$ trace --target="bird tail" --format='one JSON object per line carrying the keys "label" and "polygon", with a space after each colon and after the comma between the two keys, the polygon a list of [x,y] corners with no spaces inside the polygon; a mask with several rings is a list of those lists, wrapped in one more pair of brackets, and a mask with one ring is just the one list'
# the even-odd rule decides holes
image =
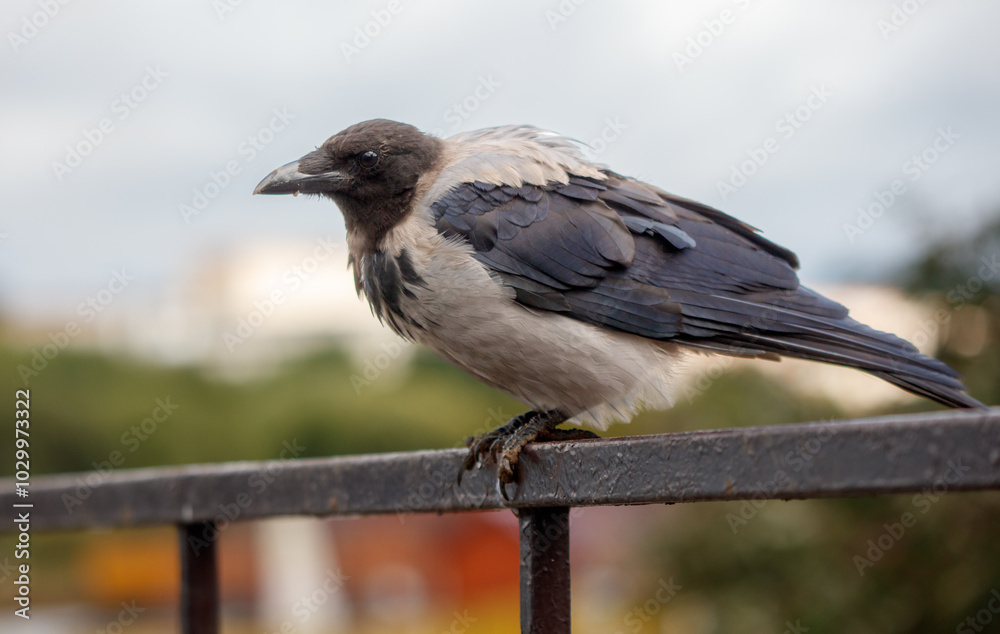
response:
{"label": "bird tail", "polygon": [[707,340],[684,342],[700,347],[735,356],[766,358],[785,356],[852,367],[883,379],[907,391],[951,407],[988,409],[985,405],[968,395],[958,373],[940,361],[921,354],[912,344],[894,335],[873,329],[847,316],[846,309],[808,289],[800,288],[781,303],[756,304],[762,311],[753,328],[729,335],[716,335]]}
{"label": "bird tail", "polygon": [[786,356],[843,365],[861,370],[885,380],[911,393],[931,399],[946,406],[958,408],[987,408],[984,404],[968,395],[958,373],[939,360],[925,356],[909,343],[891,334],[872,329],[848,317],[842,323],[842,330],[834,340],[803,334],[786,335],[771,338],[771,350]]}

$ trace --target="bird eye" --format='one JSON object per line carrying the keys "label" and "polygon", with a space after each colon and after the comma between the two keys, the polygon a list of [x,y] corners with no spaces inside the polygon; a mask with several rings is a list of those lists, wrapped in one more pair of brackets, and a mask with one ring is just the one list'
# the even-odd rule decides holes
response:
{"label": "bird eye", "polygon": [[359,157],[359,164],[366,169],[370,169],[374,167],[378,164],[380,157],[379,153],[373,150],[369,150],[362,153]]}

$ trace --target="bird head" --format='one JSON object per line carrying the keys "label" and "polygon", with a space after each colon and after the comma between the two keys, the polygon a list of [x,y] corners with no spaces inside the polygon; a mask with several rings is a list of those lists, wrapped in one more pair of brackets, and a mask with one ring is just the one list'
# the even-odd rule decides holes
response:
{"label": "bird head", "polygon": [[417,183],[421,176],[434,168],[440,158],[442,141],[423,133],[413,126],[383,119],[376,119],[356,124],[329,138],[314,151],[273,171],[257,185],[253,194],[317,194],[333,199],[343,212],[348,231],[358,231],[371,241],[377,241],[389,229],[405,217],[411,208]]}

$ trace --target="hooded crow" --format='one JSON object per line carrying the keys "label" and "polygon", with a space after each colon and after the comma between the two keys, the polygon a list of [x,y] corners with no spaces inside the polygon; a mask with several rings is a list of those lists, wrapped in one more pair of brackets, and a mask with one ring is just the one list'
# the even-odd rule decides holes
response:
{"label": "hooded crow", "polygon": [[372,120],[350,126],[298,160],[275,170],[256,187],[254,194],[314,193],[332,199],[344,214],[351,265],[358,292],[368,300],[375,315],[403,338],[420,342],[473,376],[527,404],[532,409],[491,432],[470,440],[464,472],[487,456],[497,461],[500,484],[513,483],[520,450],[531,441],[592,436],[590,432],[555,428],[568,420],[603,430],[613,421],[628,421],[640,407],[666,408],[674,401],[672,376],[686,351],[775,360],[785,356],[838,364],[868,372],[913,393],[952,407],[985,407],[969,396],[953,369],[921,354],[908,342],[853,321],[845,307],[799,285],[794,253],[762,237],[756,229],[712,207],[672,195],[587,160],[573,140],[529,126],[506,126],[459,134],[443,140],[396,121]]}

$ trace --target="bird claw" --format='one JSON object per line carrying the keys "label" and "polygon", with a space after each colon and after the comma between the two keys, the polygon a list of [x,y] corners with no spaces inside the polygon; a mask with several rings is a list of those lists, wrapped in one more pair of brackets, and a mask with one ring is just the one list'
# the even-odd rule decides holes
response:
{"label": "bird claw", "polygon": [[502,439],[502,434],[506,425],[477,437],[467,437],[464,442],[469,449],[457,474],[456,483],[460,486],[465,472],[470,471],[477,466],[481,466],[483,457],[488,456],[495,458],[498,452]]}
{"label": "bird claw", "polygon": [[497,464],[497,483],[498,491],[503,499],[509,502],[511,498],[507,493],[507,485],[517,484],[517,467],[521,453],[525,446],[534,441],[549,441],[572,440],[597,437],[591,432],[580,430],[562,430],[554,427],[565,420],[565,416],[557,411],[542,412],[532,411],[516,417],[504,425],[477,437],[466,438],[466,445],[469,449],[463,461],[456,480],[460,486],[465,472],[482,465],[486,457]]}
{"label": "bird claw", "polygon": [[515,454],[513,462],[507,457],[502,458],[498,466],[497,478],[499,491],[504,500],[509,502],[511,497],[507,494],[506,487],[509,484],[516,484],[516,474],[514,469],[517,463],[517,457]]}

